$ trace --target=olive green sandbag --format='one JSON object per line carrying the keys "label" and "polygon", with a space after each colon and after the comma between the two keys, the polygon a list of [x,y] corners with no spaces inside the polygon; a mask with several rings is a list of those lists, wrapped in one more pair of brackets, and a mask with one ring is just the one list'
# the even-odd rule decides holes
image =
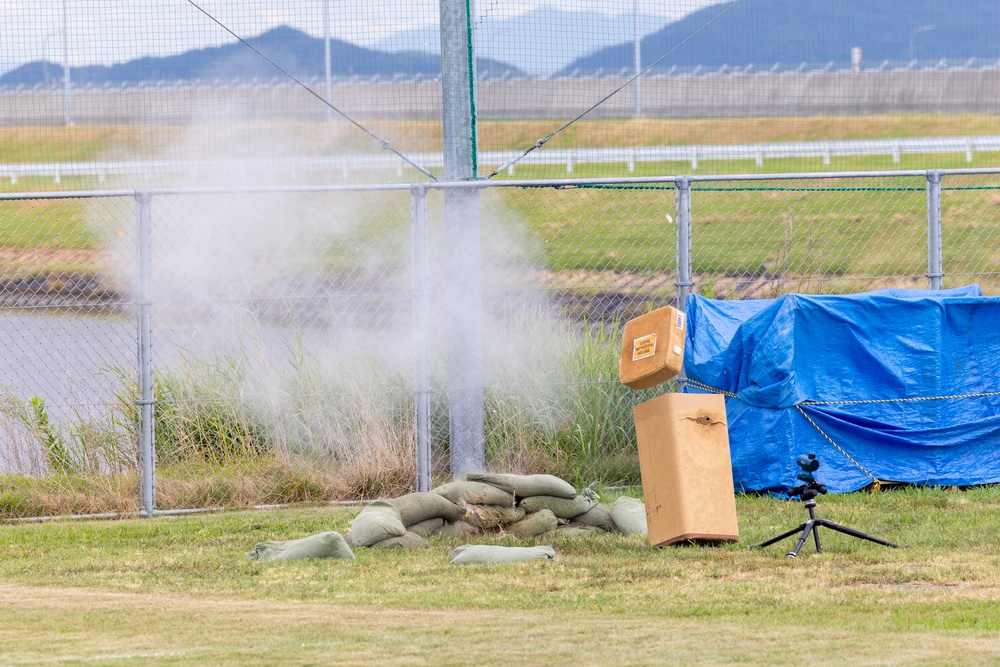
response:
{"label": "olive green sandbag", "polygon": [[571,499],[577,495],[575,488],[568,482],[553,475],[543,474],[525,475],[481,473],[470,473],[466,475],[466,480],[486,483],[506,491],[520,498],[535,496],[550,496]]}
{"label": "olive green sandbag", "polygon": [[466,505],[465,521],[486,531],[497,530],[515,522],[519,521],[525,517],[526,511],[520,507],[485,505]]}
{"label": "olive green sandbag", "polygon": [[585,513],[573,518],[573,522],[589,526],[593,526],[609,532],[618,532],[618,529],[613,520],[611,514],[611,510],[609,506],[598,503],[595,506]]}
{"label": "olive green sandbag", "polygon": [[477,536],[482,532],[479,528],[463,520],[455,522],[450,522],[439,528],[435,535],[449,537],[464,537]]}
{"label": "olive green sandbag", "polygon": [[644,503],[640,500],[622,495],[611,506],[611,515],[615,525],[619,531],[627,535],[640,534],[644,536],[648,536],[647,521]]}
{"label": "olive green sandbag", "polygon": [[399,511],[392,505],[386,501],[378,500],[372,502],[362,510],[352,522],[349,536],[350,544],[357,547],[368,547],[387,539],[403,535],[407,531],[401,520]]}
{"label": "olive green sandbag", "polygon": [[436,517],[408,527],[408,531],[423,537],[428,537],[444,526],[445,520],[439,517]]}
{"label": "olive green sandbag", "polygon": [[534,496],[526,498],[520,501],[519,506],[523,507],[529,513],[547,509],[553,512],[558,518],[567,520],[572,519],[589,511],[598,503],[597,493],[590,489],[586,489],[582,494],[570,499],[547,496]]}
{"label": "olive green sandbag", "polygon": [[519,562],[538,560],[554,560],[556,551],[550,546],[522,547],[515,547],[484,545],[463,545],[455,548],[451,564],[489,564]]}
{"label": "olive green sandbag", "polygon": [[351,559],[356,558],[340,533],[331,531],[291,541],[267,541],[258,543],[248,555],[249,559],[265,562],[274,561],[289,561],[302,559],[325,558]]}
{"label": "olive green sandbag", "polygon": [[556,529],[558,525],[558,519],[552,511],[547,509],[544,509],[527,515],[520,521],[510,524],[506,529],[508,533],[517,537],[526,538],[531,538]]}
{"label": "olive green sandbag", "polygon": [[462,518],[464,514],[463,508],[439,494],[427,492],[423,493],[419,492],[404,495],[387,501],[399,511],[403,525],[408,528],[414,525],[433,518],[440,518],[446,521],[456,521]]}
{"label": "olive green sandbag", "polygon": [[598,533],[600,529],[593,526],[571,525],[565,525],[557,528],[547,533],[545,537],[563,537],[574,538]]}
{"label": "olive green sandbag", "polygon": [[428,544],[421,536],[411,531],[407,531],[403,535],[387,539],[373,545],[372,548],[397,548],[414,549],[427,548]]}
{"label": "olive green sandbag", "polygon": [[508,492],[488,484],[471,481],[455,481],[436,488],[432,492],[444,497],[456,504],[514,506],[514,496]]}

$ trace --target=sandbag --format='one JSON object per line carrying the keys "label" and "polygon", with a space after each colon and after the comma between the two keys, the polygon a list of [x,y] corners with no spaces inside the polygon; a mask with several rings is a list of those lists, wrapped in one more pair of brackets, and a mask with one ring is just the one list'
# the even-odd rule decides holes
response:
{"label": "sandbag", "polygon": [[463,545],[455,548],[451,564],[494,564],[499,563],[522,562],[536,560],[554,560],[556,551],[550,546],[522,547],[513,547],[486,545]]}
{"label": "sandbag", "polygon": [[519,521],[511,524],[506,529],[509,534],[517,537],[526,538],[531,538],[556,529],[558,525],[558,520],[554,513],[548,509],[541,509],[543,510],[529,514]]}
{"label": "sandbag", "polygon": [[558,518],[567,520],[572,519],[589,511],[598,503],[597,495],[592,489],[586,489],[582,494],[570,499],[547,496],[534,496],[526,498],[520,501],[519,505],[529,513],[547,509],[551,510]]}
{"label": "sandbag", "polygon": [[402,522],[402,518],[398,510],[390,501],[380,499],[372,501],[362,509],[361,513],[374,513],[381,514],[392,517],[401,522]]}
{"label": "sandbag", "polygon": [[468,481],[476,481],[492,485],[508,492],[519,498],[538,496],[550,496],[571,499],[577,495],[575,488],[568,482],[553,475],[543,474],[527,475],[480,473],[470,473],[465,476]]}
{"label": "sandbag", "polygon": [[526,513],[525,509],[518,507],[486,505],[467,505],[464,520],[483,530],[497,530],[509,524],[519,521],[525,517]]}
{"label": "sandbag", "polygon": [[408,531],[423,537],[427,537],[439,530],[445,523],[445,520],[439,517],[436,517],[408,527]]}
{"label": "sandbag", "polygon": [[402,523],[406,528],[433,518],[440,518],[446,521],[456,521],[462,518],[464,514],[463,508],[439,494],[427,492],[423,493],[418,492],[404,495],[387,501],[399,511]]}
{"label": "sandbag", "polygon": [[617,532],[618,530],[612,518],[610,507],[599,503],[588,511],[573,518],[573,522],[589,526],[593,526],[609,532]]}
{"label": "sandbag", "polygon": [[372,545],[372,548],[401,548],[412,549],[425,548],[429,545],[421,536],[411,531],[407,531],[403,535],[387,539]]}
{"label": "sandbag", "polygon": [[339,532],[330,531],[292,541],[267,541],[258,543],[248,555],[249,559],[265,562],[274,561],[287,561],[316,558],[328,558],[351,559],[355,557],[349,546]]}
{"label": "sandbag", "polygon": [[399,511],[392,505],[386,501],[376,500],[365,507],[362,511],[352,522],[349,535],[351,545],[358,547],[368,547],[387,539],[403,535],[407,531],[401,520]]}
{"label": "sandbag", "polygon": [[613,503],[610,510],[612,519],[618,530],[627,535],[640,534],[644,536],[648,536],[647,520],[644,503],[640,500],[622,495]]}
{"label": "sandbag", "polygon": [[593,526],[571,525],[565,525],[557,528],[547,533],[545,537],[579,537],[597,533],[601,530]]}
{"label": "sandbag", "polygon": [[433,490],[432,492],[444,497],[456,504],[514,506],[514,496],[510,493],[486,483],[470,481],[458,481],[445,484]]}
{"label": "sandbag", "polygon": [[463,520],[462,521],[450,522],[439,528],[435,535],[450,537],[462,537],[477,536],[482,532],[479,528]]}

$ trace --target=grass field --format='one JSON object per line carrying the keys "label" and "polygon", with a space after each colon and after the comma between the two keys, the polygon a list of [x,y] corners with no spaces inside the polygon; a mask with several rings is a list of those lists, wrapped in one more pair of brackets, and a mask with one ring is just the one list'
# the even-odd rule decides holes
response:
{"label": "grass field", "polygon": [[[59,522],[0,526],[0,664],[208,664],[231,665],[316,664],[455,665],[478,664],[725,664],[770,665],[784,661],[823,665],[993,665],[1000,659],[1000,488],[984,487],[962,491],[912,488],[820,498],[818,515],[905,545],[898,551],[823,531],[824,554],[816,555],[810,542],[797,560],[784,557],[792,541],[749,552],[746,547],[797,525],[806,515],[800,504],[753,496],[736,496],[742,543],[719,548],[685,547],[654,550],[641,538],[610,535],[555,540],[556,561],[502,566],[452,566],[447,563],[457,541],[438,537],[426,551],[356,550],[357,560],[260,564],[245,558],[257,540],[295,538],[327,530],[346,531],[357,509],[323,506],[111,522]],[[506,538],[491,538],[501,544],[531,544]]]}
{"label": "grass field", "polygon": [[[898,114],[894,115],[679,119],[582,119],[552,139],[550,146],[562,148],[747,143],[980,135],[996,134],[1000,128],[1000,117],[992,114]],[[138,153],[162,153],[181,141],[191,130],[183,126],[77,125],[13,127],[0,128],[0,162],[49,162],[97,159],[104,153],[129,150]],[[357,150],[380,151],[378,143],[343,122],[308,123],[275,121],[254,123],[246,128],[247,136],[269,135],[304,156]],[[526,149],[570,119],[504,121],[479,120],[477,134],[480,151]],[[385,137],[401,149],[417,152],[441,150],[442,132],[440,121],[363,119],[363,124],[378,136]],[[240,133],[239,127],[225,127],[213,132],[207,140],[223,142]]]}
{"label": "grass field", "polygon": [[[283,155],[306,156],[334,156],[345,153],[376,153],[384,150],[371,137],[342,122],[311,123],[271,121],[201,130],[197,127],[110,125],[0,127],[0,163],[89,161],[135,159],[209,158]],[[1000,132],[1000,117],[990,114],[899,114],[875,116],[827,116],[772,118],[636,119],[581,119],[548,141],[547,148],[601,148],[631,146],[679,146],[705,144],[738,144],[989,135]],[[997,166],[998,155],[976,153],[969,164],[963,154],[948,155],[903,155],[897,164],[888,156],[834,158],[826,165],[818,158],[769,160],[759,167],[752,160],[700,161],[696,173],[688,162],[638,163],[630,173],[626,164],[576,164],[572,175],[559,165],[516,167],[514,179],[667,175],[697,173],[817,172],[847,170],[953,168]],[[565,120],[480,121],[477,130],[479,152],[525,150],[566,122]],[[439,121],[365,119],[364,126],[405,154],[442,150],[442,129]],[[109,184],[95,178],[66,177],[56,184],[51,178],[23,177],[16,182],[0,181],[0,192],[104,188]],[[426,177],[409,168],[401,175],[378,173],[352,175],[352,179],[373,182],[388,180],[421,181]],[[485,176],[501,165],[481,165],[480,174]],[[500,180],[511,177],[505,172],[497,175]]]}
{"label": "grass field", "polygon": [[[924,226],[927,216],[923,178],[757,183],[696,184],[692,199],[694,230],[694,266],[696,274],[731,275],[787,274],[799,281],[857,276],[919,276],[926,272]],[[556,272],[567,270],[664,271],[673,266],[672,229],[666,228],[664,214],[674,209],[674,192],[668,187],[661,192],[626,190],[590,193],[510,190],[483,194],[490,218],[506,228],[521,228],[536,253],[537,264]],[[765,142],[992,134],[1000,125],[997,116],[924,114],[887,116],[671,120],[583,120],[553,140],[552,147],[601,147],[640,143],[648,145]],[[115,241],[115,235],[131,235],[135,214],[129,202],[37,201],[0,203],[0,246],[19,249],[41,247],[91,251]],[[186,127],[71,126],[0,129],[0,162],[89,160],[110,156],[172,157],[171,145],[183,142]],[[949,275],[991,271],[992,253],[982,225],[996,205],[997,180],[985,177],[949,178],[943,186],[945,246],[950,255]],[[979,153],[967,164],[964,155],[904,155],[897,164],[888,156],[834,158],[827,166],[819,159],[775,159],[758,168],[752,161],[702,161],[696,173],[817,172],[865,170],[985,167],[1000,164],[1000,155]],[[362,148],[340,124],[272,123],[222,130],[206,138],[201,149],[212,155],[226,155],[225,142],[247,143],[252,155],[255,138],[272,135],[284,154],[321,155]],[[484,121],[479,132],[481,151],[524,148],[553,129],[551,121]],[[410,211],[371,199],[355,209],[366,211],[346,245],[366,244],[365,233],[384,237],[393,227],[408,228]],[[378,121],[372,127],[378,135],[407,141],[406,151],[440,150],[440,125],[430,121]],[[625,164],[576,165],[573,178],[691,174],[690,162],[638,164],[632,173]],[[3,281],[24,280],[37,274],[102,273],[93,260],[73,267],[74,256],[57,261],[2,262]],[[58,185],[50,179],[31,177],[0,184],[4,191],[83,189],[115,186],[92,178],[66,178]],[[567,177],[556,165],[517,167],[513,179]],[[848,279],[824,292],[864,289],[864,281]],[[858,253],[857,248],[877,244],[876,252]],[[402,259],[408,252],[405,242],[394,250]],[[330,256],[331,266],[345,268],[340,257]],[[316,199],[315,210],[325,210],[331,203]],[[415,172],[401,178],[423,179]]]}

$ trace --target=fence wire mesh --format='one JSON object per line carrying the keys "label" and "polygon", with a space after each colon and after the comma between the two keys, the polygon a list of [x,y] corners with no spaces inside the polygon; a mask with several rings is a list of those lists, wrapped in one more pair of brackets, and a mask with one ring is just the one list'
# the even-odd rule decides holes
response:
{"label": "fence wire mesh", "polygon": [[979,282],[985,294],[993,296],[1000,294],[1000,251],[1000,179],[996,174],[977,174],[973,175],[947,175],[942,178],[941,192],[943,257],[945,272],[943,286],[954,287]]}
{"label": "fence wire mesh", "polygon": [[134,200],[120,197],[50,199],[42,195],[35,199],[0,200],[0,339],[4,340],[0,378],[0,516],[26,516],[138,510],[139,500],[135,396],[127,388],[136,371],[134,287],[135,263]]}
{"label": "fence wire mesh", "polygon": [[705,296],[728,299],[771,298],[787,292],[820,293],[849,293],[889,287],[927,287],[927,223],[926,180],[921,177],[895,177],[758,181],[733,181],[692,185],[692,242],[696,291]]}
{"label": "fence wire mesh", "polygon": [[370,193],[294,193],[158,196],[153,199],[155,331],[157,409],[157,506],[179,508],[209,504],[253,504],[390,495],[411,487],[414,480],[411,391],[410,219],[408,191]]}
{"label": "fence wire mesh", "polygon": [[[886,287],[925,287],[933,283],[933,229],[940,220],[943,287],[980,282],[987,294],[997,294],[996,172],[928,174],[650,182],[613,182],[481,187],[466,215],[479,217],[474,252],[448,226],[449,199],[438,186],[181,191],[0,196],[0,334],[4,341],[0,422],[0,513],[6,517],[139,511],[141,504],[141,369],[143,308],[151,308],[155,509],[163,510],[389,496],[444,481],[456,471],[456,448],[466,447],[455,422],[474,424],[475,465],[496,470],[557,473],[579,484],[631,485],[640,483],[631,406],[678,385],[633,392],[617,381],[622,324],[631,317],[678,300],[689,277],[693,292],[719,299],[773,298],[785,293],[851,293]],[[138,226],[148,218],[152,241],[143,260]],[[690,256],[677,263],[680,236],[689,227]],[[479,262],[467,274],[453,271],[472,254]],[[483,366],[478,374],[454,374],[468,361]],[[690,194],[690,225],[682,224],[684,191]],[[479,353],[468,353],[469,331],[476,331]],[[940,187],[940,216],[932,192]],[[143,261],[152,268],[144,286]]]}
{"label": "fence wire mesh", "polygon": [[[841,4],[696,0],[614,2],[610,0],[426,0],[374,3],[357,0],[188,0],[184,2],[81,0],[16,4],[6,9],[0,35],[0,176],[24,183],[64,182],[93,188],[108,179],[120,186],[146,186],[208,162],[265,183],[296,178],[408,181],[440,177],[448,148],[440,126],[459,99],[476,120],[460,140],[472,144],[479,176],[531,178],[613,176],[712,171],[728,173],[993,166],[1000,151],[997,115],[1000,108],[999,14],[979,0],[954,3],[849,2]],[[457,70],[442,66],[444,54],[457,63]]]}

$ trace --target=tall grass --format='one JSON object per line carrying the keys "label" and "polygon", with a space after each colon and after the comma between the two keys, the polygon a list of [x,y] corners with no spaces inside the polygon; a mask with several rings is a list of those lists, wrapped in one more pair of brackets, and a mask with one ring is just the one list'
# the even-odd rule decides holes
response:
{"label": "tall grass", "polygon": [[486,451],[488,464],[495,468],[529,473],[546,472],[563,476],[582,487],[594,481],[607,485],[632,485],[640,482],[636,447],[631,408],[633,404],[664,389],[636,393],[620,383],[618,376],[622,321],[616,318],[601,322],[556,320],[541,313],[530,311],[508,324],[517,334],[505,329],[497,334],[500,339],[523,337],[534,343],[536,357],[524,360],[523,365],[533,370],[529,373],[508,369],[494,377],[486,389]]}
{"label": "tall grass", "polygon": [[114,511],[134,511],[138,504],[138,476],[136,472],[136,443],[134,426],[122,421],[122,406],[113,399],[93,413],[88,408],[74,407],[69,418],[55,419],[44,400],[36,396],[23,400],[11,389],[3,386],[0,390],[0,517],[19,517],[58,514],[75,514]]}
{"label": "tall grass", "polygon": [[[267,349],[256,340],[247,339],[222,350],[186,352],[178,362],[155,373],[156,505],[161,509],[230,506],[390,497],[411,491],[415,482],[413,401],[410,373],[368,351],[354,350],[347,354],[292,338],[282,350]],[[485,445],[487,466],[497,470],[556,473],[577,483],[636,484],[639,479],[630,407],[637,396],[618,382],[619,322],[576,324],[530,314],[505,326],[517,328],[534,321],[535,330],[521,331],[527,345],[546,335],[547,368],[538,376],[539,362],[528,358],[520,372],[503,363],[490,371],[485,404]],[[136,511],[138,491],[138,386],[133,373],[109,368],[119,384],[115,397],[106,403],[100,421],[77,415],[64,424],[50,418],[41,398],[23,402],[8,394],[0,415],[11,454],[7,462],[9,492],[0,499],[0,516],[25,516],[34,514]],[[448,477],[447,401],[442,391],[433,400],[435,484]],[[436,385],[443,386],[443,362],[435,368]],[[105,490],[82,496],[78,490],[92,488]]]}

